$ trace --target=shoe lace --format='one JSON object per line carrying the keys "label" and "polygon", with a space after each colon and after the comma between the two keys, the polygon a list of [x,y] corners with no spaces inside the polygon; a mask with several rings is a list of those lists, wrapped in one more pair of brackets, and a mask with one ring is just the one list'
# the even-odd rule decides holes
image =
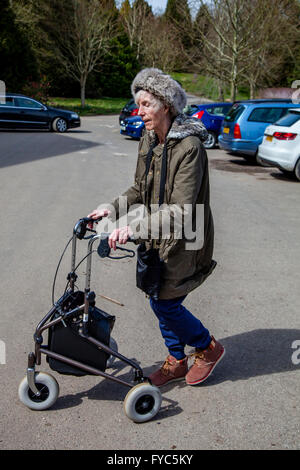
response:
{"label": "shoe lace", "polygon": [[200,361],[205,361],[206,357],[205,359],[205,355],[204,353],[200,351],[197,351],[189,355],[190,358],[194,357],[195,358],[195,362],[193,363],[198,364],[202,362]]}
{"label": "shoe lace", "polygon": [[168,375],[169,373],[170,366],[173,364],[169,361],[169,359],[167,358],[161,368],[161,371],[163,375]]}

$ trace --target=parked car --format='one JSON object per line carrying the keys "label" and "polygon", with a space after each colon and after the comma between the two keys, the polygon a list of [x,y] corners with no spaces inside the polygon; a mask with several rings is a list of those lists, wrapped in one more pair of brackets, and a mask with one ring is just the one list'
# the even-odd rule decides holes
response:
{"label": "parked car", "polygon": [[143,121],[140,116],[131,116],[133,117],[128,117],[122,120],[120,127],[120,133],[127,136],[131,137],[135,139],[139,139],[142,135],[143,130],[145,126]]}
{"label": "parked car", "polygon": [[[209,104],[198,105],[194,104],[188,106],[184,109],[184,113],[189,116],[201,119],[208,131],[209,135],[208,139],[204,143],[205,148],[213,148],[217,141],[217,137],[219,133],[224,116],[231,107],[233,103],[211,103]],[[135,112],[135,109],[132,104],[133,116],[126,117],[120,120],[121,129],[120,133],[137,139],[141,137],[144,126],[142,119],[137,115],[138,111],[138,107]]]}
{"label": "parked car", "polygon": [[267,127],[265,130],[263,141],[261,145],[259,146],[257,159],[259,163],[277,167],[284,172],[292,173],[292,171],[300,182],[300,108],[288,109],[288,113],[274,124]]}
{"label": "parked car", "polygon": [[232,107],[232,103],[211,103],[207,104],[196,105],[197,109],[191,114],[192,116],[200,119],[206,128],[208,132],[208,136],[207,140],[203,143],[204,147],[208,149],[213,148],[216,146],[224,118]]}
{"label": "parked car", "polygon": [[20,94],[8,94],[4,95],[0,95],[0,127],[5,128],[18,128],[23,129],[27,128],[36,129],[47,129],[62,133],[67,131],[70,128],[80,127],[81,122],[78,114],[67,110],[62,110],[45,105],[36,100]]}
{"label": "parked car", "polygon": [[138,107],[135,102],[134,99],[130,99],[122,109],[119,116],[119,124],[122,125],[124,124],[124,119],[131,116],[136,116],[138,112]]}
{"label": "parked car", "polygon": [[300,104],[293,104],[291,100],[281,100],[253,100],[241,101],[234,103],[231,109],[225,117],[219,137],[219,144],[221,148],[232,153],[242,154],[246,158],[256,159],[258,147],[262,142],[265,129],[271,124],[277,121],[282,117],[287,114],[289,108],[299,108]]}

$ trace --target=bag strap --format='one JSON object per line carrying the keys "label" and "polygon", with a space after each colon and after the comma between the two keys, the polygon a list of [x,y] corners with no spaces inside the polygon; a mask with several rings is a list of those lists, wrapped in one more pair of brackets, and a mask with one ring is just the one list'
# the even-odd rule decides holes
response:
{"label": "bag strap", "polygon": [[[161,168],[160,190],[159,193],[159,206],[163,205],[164,199],[164,192],[166,180],[167,168],[167,139],[166,139],[163,150]],[[146,202],[148,197],[147,184],[147,177],[150,169],[152,158],[153,150],[156,145],[157,145],[158,141],[157,136],[155,140],[152,144],[148,152],[146,160],[145,184],[145,200]],[[151,246],[153,249],[156,240],[152,240],[151,242]]]}
{"label": "bag strap", "polygon": [[160,183],[159,202],[159,206],[161,206],[163,204],[164,200],[164,193],[166,180],[167,168],[167,142],[166,140],[163,150],[162,160],[161,169],[161,178]]}
{"label": "bag strap", "polygon": [[[166,180],[167,168],[167,139],[166,141],[163,150],[161,168],[160,190],[159,193],[159,206],[163,205],[164,199],[164,193]],[[150,169],[152,158],[153,150],[154,148],[157,144],[157,137],[154,142],[152,144],[148,152],[146,159],[145,185],[145,200],[147,200],[147,177]]]}
{"label": "bag strap", "polygon": [[145,182],[145,201],[147,205],[148,192],[147,189],[147,177],[149,172],[152,159],[153,150],[155,146],[156,146],[158,141],[157,137],[156,137],[149,150],[146,159],[146,163]]}

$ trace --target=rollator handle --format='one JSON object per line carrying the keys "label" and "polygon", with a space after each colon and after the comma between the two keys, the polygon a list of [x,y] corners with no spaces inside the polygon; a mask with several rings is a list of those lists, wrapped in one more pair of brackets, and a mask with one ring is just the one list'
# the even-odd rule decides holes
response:
{"label": "rollator handle", "polygon": [[98,218],[99,219],[94,219],[86,217],[81,219],[75,224],[75,226],[73,232],[79,240],[81,240],[85,237],[87,230],[92,231],[92,230],[87,228],[87,225],[90,223],[96,223],[102,220],[102,217]]}

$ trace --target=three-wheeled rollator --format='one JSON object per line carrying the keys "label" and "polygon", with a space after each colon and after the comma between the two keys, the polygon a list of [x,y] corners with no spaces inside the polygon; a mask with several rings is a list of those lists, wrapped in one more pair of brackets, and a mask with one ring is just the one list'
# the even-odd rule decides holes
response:
{"label": "three-wheeled rollator", "polygon": [[[73,233],[59,261],[54,280],[52,294],[53,306],[37,326],[34,335],[35,350],[28,355],[28,364],[27,373],[19,385],[19,397],[22,403],[33,410],[45,410],[51,407],[57,400],[59,393],[59,385],[55,378],[48,373],[36,371],[36,366],[41,365],[41,355],[45,355],[51,369],[61,374],[78,376],[91,375],[97,375],[121,384],[129,388],[124,401],[124,407],[126,415],[135,422],[146,422],[155,416],[159,411],[162,399],[160,390],[145,377],[140,366],[119,353],[117,343],[110,335],[115,321],[115,317],[96,307],[95,293],[90,290],[92,253],[96,251],[102,259],[107,257],[117,259],[135,255],[134,251],[119,247],[126,255],[116,257],[110,255],[110,248],[108,244],[108,234],[98,234],[87,226],[95,220],[84,218],[78,221],[73,229]],[[72,242],[71,270],[67,277],[67,284],[63,294],[55,303],[54,298],[54,289],[56,277],[62,258],[68,246]],[[115,358],[121,360],[134,370],[134,384],[107,373],[106,369],[110,368]],[[75,283],[77,278],[76,269],[86,259],[85,287],[84,291],[77,290]],[[77,240],[88,240],[88,247],[86,256],[76,265],[76,248]],[[48,330],[48,344],[43,344],[43,333]],[[93,250],[93,245],[98,239],[99,243],[97,250]],[[89,230],[92,234],[86,235]]]}

